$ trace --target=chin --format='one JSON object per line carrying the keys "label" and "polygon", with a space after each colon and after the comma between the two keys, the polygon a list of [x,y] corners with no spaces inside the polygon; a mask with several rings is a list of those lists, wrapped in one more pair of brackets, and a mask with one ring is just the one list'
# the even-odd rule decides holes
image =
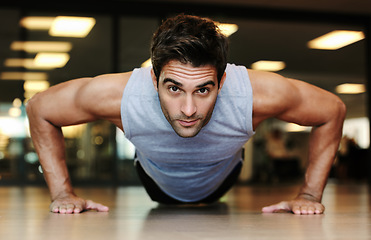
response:
{"label": "chin", "polygon": [[190,138],[194,137],[200,132],[201,128],[199,129],[174,129],[175,133],[179,136],[183,138]]}

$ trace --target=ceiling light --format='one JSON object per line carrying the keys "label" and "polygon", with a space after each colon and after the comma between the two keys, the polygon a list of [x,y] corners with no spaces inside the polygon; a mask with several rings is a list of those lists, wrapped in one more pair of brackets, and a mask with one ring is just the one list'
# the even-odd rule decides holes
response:
{"label": "ceiling light", "polygon": [[26,81],[24,84],[24,90],[27,92],[40,92],[45,90],[49,88],[49,82],[47,81]]}
{"label": "ceiling light", "polygon": [[234,24],[221,23],[217,23],[217,25],[222,33],[223,34],[228,37],[234,33],[238,30],[238,25]]}
{"label": "ceiling light", "polygon": [[23,80],[27,81],[42,80],[47,80],[48,76],[46,73],[42,72],[3,72],[1,73],[0,74],[0,79],[3,80]]}
{"label": "ceiling light", "polygon": [[313,49],[334,50],[341,48],[361,40],[365,38],[365,34],[361,31],[352,31],[340,30],[336,30],[331,32],[312,40],[308,42],[308,47]]}
{"label": "ceiling light", "polygon": [[268,61],[262,60],[256,62],[251,65],[251,68],[255,70],[267,71],[271,71],[274,72],[279,71],[285,68],[286,66],[284,62],[282,61]]}
{"label": "ceiling light", "polygon": [[69,61],[69,57],[70,58],[68,53],[38,53],[35,58],[34,62],[35,66],[41,67],[60,68],[64,67],[67,62]]}
{"label": "ceiling light", "polygon": [[11,50],[18,51],[25,51],[30,53],[43,52],[69,52],[72,48],[72,44],[69,42],[46,41],[15,41],[10,46]]}
{"label": "ceiling light", "polygon": [[4,66],[7,67],[25,67],[32,64],[34,60],[33,58],[28,59],[16,58],[12,58],[10,59],[6,59],[4,62]]}
{"label": "ceiling light", "polygon": [[33,58],[31,59],[13,58],[10,59],[6,59],[4,63],[5,66],[8,67],[21,67],[29,69],[42,69],[47,70],[55,67],[41,66],[36,66]]}
{"label": "ceiling light", "polygon": [[366,89],[364,84],[356,84],[347,83],[339,85],[338,85],[335,90],[337,93],[342,94],[358,94],[366,92]]}
{"label": "ceiling light", "polygon": [[52,25],[49,31],[50,36],[71,37],[78,37],[82,38],[87,36],[90,31],[95,24],[96,20],[94,18],[84,17],[75,17],[59,16],[54,19],[54,20]]}
{"label": "ceiling light", "polygon": [[51,26],[53,21],[54,21],[55,17],[45,17],[31,16],[27,16],[29,17],[25,17],[20,20],[20,25],[25,28],[31,30],[49,30],[50,26]]}

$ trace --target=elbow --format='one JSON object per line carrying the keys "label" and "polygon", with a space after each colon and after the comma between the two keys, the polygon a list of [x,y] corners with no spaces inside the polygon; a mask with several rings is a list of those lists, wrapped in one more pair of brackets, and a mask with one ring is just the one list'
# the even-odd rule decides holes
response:
{"label": "elbow", "polygon": [[39,100],[38,102],[39,94],[37,94],[31,98],[27,103],[25,107],[28,118],[31,119],[34,114],[35,114],[35,110],[39,109],[38,105],[37,107]]}
{"label": "elbow", "polygon": [[344,121],[346,116],[347,110],[345,103],[339,98],[338,97],[335,101],[333,106],[332,117],[334,120],[335,121],[342,125]]}
{"label": "elbow", "polygon": [[338,108],[338,114],[340,115],[338,115],[342,120],[343,122],[346,116],[347,110],[345,103],[339,99],[337,104]]}
{"label": "elbow", "polygon": [[30,118],[32,114],[32,111],[34,103],[33,99],[32,99],[28,100],[28,101],[25,107],[28,118]]}

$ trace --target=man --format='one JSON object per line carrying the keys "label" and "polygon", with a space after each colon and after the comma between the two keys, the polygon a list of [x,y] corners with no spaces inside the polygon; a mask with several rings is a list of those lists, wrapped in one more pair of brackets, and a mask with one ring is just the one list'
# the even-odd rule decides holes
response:
{"label": "man", "polygon": [[209,203],[217,201],[236,181],[241,168],[241,148],[252,135],[261,122],[268,118],[274,117],[285,121],[313,127],[310,139],[309,162],[303,186],[295,199],[263,208],[262,212],[275,212],[281,210],[291,211],[296,214],[321,214],[324,210],[321,200],[326,181],[342,134],[342,126],[345,115],[345,106],[335,95],[303,82],[285,78],[273,73],[255,71],[226,63],[228,45],[226,37],[220,33],[212,20],[192,16],[180,15],[164,22],[154,35],[151,48],[152,68],[136,69],[132,72],[104,75],[93,78],[84,78],[67,82],[54,86],[30,100],[27,107],[32,136],[51,195],[52,202],[50,208],[54,213],[77,213],[89,209],[108,212],[108,207],[80,198],[74,194],[66,167],[64,143],[61,127],[93,121],[99,119],[109,120],[122,130],[128,138],[136,146],[137,154],[136,168],[144,186],[151,198],[155,201],[166,204]]}

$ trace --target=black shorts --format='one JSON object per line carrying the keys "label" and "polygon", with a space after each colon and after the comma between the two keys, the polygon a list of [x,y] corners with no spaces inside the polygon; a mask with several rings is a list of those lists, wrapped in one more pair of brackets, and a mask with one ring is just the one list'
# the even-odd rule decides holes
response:
{"label": "black shorts", "polygon": [[146,191],[152,200],[164,204],[190,204],[207,203],[207,204],[215,202],[219,200],[237,181],[242,168],[242,164],[240,161],[227,177],[218,189],[207,197],[199,201],[195,202],[183,202],[175,199],[169,196],[161,190],[151,177],[146,174],[139,161],[136,161],[136,167],[138,175]]}

